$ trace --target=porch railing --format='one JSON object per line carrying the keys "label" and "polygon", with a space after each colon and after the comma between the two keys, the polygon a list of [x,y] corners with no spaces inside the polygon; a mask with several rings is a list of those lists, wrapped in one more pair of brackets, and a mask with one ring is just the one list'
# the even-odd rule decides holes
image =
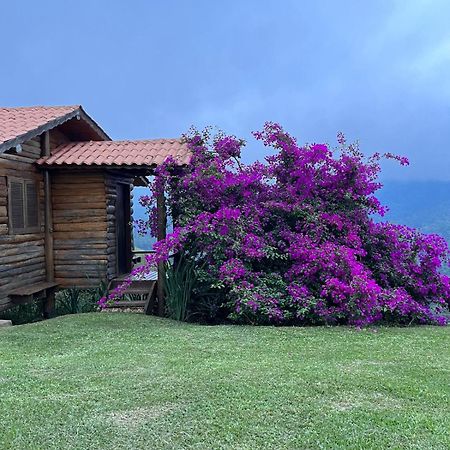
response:
{"label": "porch railing", "polygon": [[133,266],[137,266],[142,265],[145,261],[145,257],[146,255],[155,253],[155,251],[151,250],[137,250],[133,249],[132,252],[132,260]]}

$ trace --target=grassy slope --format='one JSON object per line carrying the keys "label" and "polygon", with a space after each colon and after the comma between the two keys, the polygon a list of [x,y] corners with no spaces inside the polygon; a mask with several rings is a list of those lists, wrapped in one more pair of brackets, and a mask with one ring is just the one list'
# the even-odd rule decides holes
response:
{"label": "grassy slope", "polygon": [[429,449],[450,447],[449,430],[450,328],[381,328],[377,332],[338,328],[261,328],[226,326],[209,327],[183,324],[132,314],[94,314],[62,317],[44,322],[0,330],[0,449],[38,449],[243,448],[406,448]]}

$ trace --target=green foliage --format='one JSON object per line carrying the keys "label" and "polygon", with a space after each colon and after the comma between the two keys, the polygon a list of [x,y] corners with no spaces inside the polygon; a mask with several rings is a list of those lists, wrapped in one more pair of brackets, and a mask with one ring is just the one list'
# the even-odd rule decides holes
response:
{"label": "green foliage", "polygon": [[13,325],[20,325],[39,321],[43,319],[43,307],[42,302],[35,302],[26,304],[18,305],[5,311],[1,312],[0,318],[12,321]]}
{"label": "green foliage", "polygon": [[192,294],[192,298],[189,310],[189,319],[196,322],[207,324],[219,324],[229,322],[227,318],[229,312],[224,308],[223,299],[223,293],[219,290],[214,290],[209,287],[203,291],[200,287],[196,287]]}
{"label": "green foliage", "polygon": [[81,309],[81,305],[80,301],[82,297],[82,292],[80,289],[72,287],[64,290],[58,294],[58,302],[57,315],[70,314],[74,314],[82,312]]}
{"label": "green foliage", "polygon": [[180,321],[184,321],[187,319],[188,309],[193,289],[197,280],[194,264],[187,259],[185,255],[181,253],[179,258],[171,263],[166,265],[166,283],[165,285],[167,298],[166,299],[167,307],[170,318]]}
{"label": "green foliage", "polygon": [[106,293],[107,287],[107,283],[102,280],[96,288],[88,289],[80,289],[74,287],[62,290],[57,294],[56,301],[56,315],[74,314],[92,312],[98,310],[98,298]]}
{"label": "green foliage", "polygon": [[108,284],[105,280],[101,280],[97,287],[93,289],[91,289],[87,291],[90,295],[90,302],[93,306],[94,307],[93,311],[98,309],[98,299],[106,295],[107,295],[108,289]]}

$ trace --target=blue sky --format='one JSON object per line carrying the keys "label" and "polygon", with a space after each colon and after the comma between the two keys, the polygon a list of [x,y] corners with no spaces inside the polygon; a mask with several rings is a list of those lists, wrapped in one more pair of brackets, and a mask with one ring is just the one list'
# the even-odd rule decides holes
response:
{"label": "blue sky", "polygon": [[[309,1],[113,1],[22,1],[0,2],[0,18],[2,25],[0,85],[0,104],[6,106],[66,104],[82,104],[90,115],[115,139],[130,139],[178,136],[190,126],[216,125],[228,132],[247,138],[267,120],[279,121],[302,142],[335,142],[336,132],[341,130],[351,139],[359,139],[364,152],[391,151],[410,156],[412,165],[405,169],[392,164],[386,166],[385,178],[450,180],[450,2],[445,0]],[[264,149],[251,143],[245,157],[249,160],[263,157]]]}

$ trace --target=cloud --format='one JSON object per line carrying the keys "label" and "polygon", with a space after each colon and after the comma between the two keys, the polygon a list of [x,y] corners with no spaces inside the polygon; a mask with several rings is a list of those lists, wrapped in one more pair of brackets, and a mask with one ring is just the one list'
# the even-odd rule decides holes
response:
{"label": "cloud", "polygon": [[[209,123],[246,138],[266,120],[278,121],[302,141],[334,141],[337,131],[343,131],[350,140],[360,139],[364,151],[394,151],[410,156],[414,164],[402,176],[414,178],[450,178],[450,31],[448,24],[450,0],[388,0],[375,2],[320,0],[313,2],[286,1],[206,2],[138,2],[134,7],[81,0],[64,15],[47,2],[30,3],[27,13],[29,20],[38,16],[43,21],[38,34],[30,26],[17,33],[14,26],[23,20],[23,10],[12,1],[1,6],[6,35],[15,35],[14,41],[0,43],[3,57],[11,69],[0,73],[0,105],[83,103],[115,138],[137,138],[178,135],[192,124],[201,127]],[[36,61],[36,48],[45,48],[39,59],[38,69],[24,70],[24,61]],[[261,148],[249,148],[250,158],[261,155]],[[105,9],[108,13],[100,28],[97,17],[104,17]],[[397,176],[397,168],[387,172],[389,176]]]}
{"label": "cloud", "polygon": [[441,88],[445,87],[448,88],[447,94],[450,94],[450,80],[448,76],[450,69],[450,33],[448,36],[440,41],[435,43],[419,54],[416,58],[409,62],[407,67],[413,75],[420,77],[422,82],[429,82],[438,79],[442,81]]}

